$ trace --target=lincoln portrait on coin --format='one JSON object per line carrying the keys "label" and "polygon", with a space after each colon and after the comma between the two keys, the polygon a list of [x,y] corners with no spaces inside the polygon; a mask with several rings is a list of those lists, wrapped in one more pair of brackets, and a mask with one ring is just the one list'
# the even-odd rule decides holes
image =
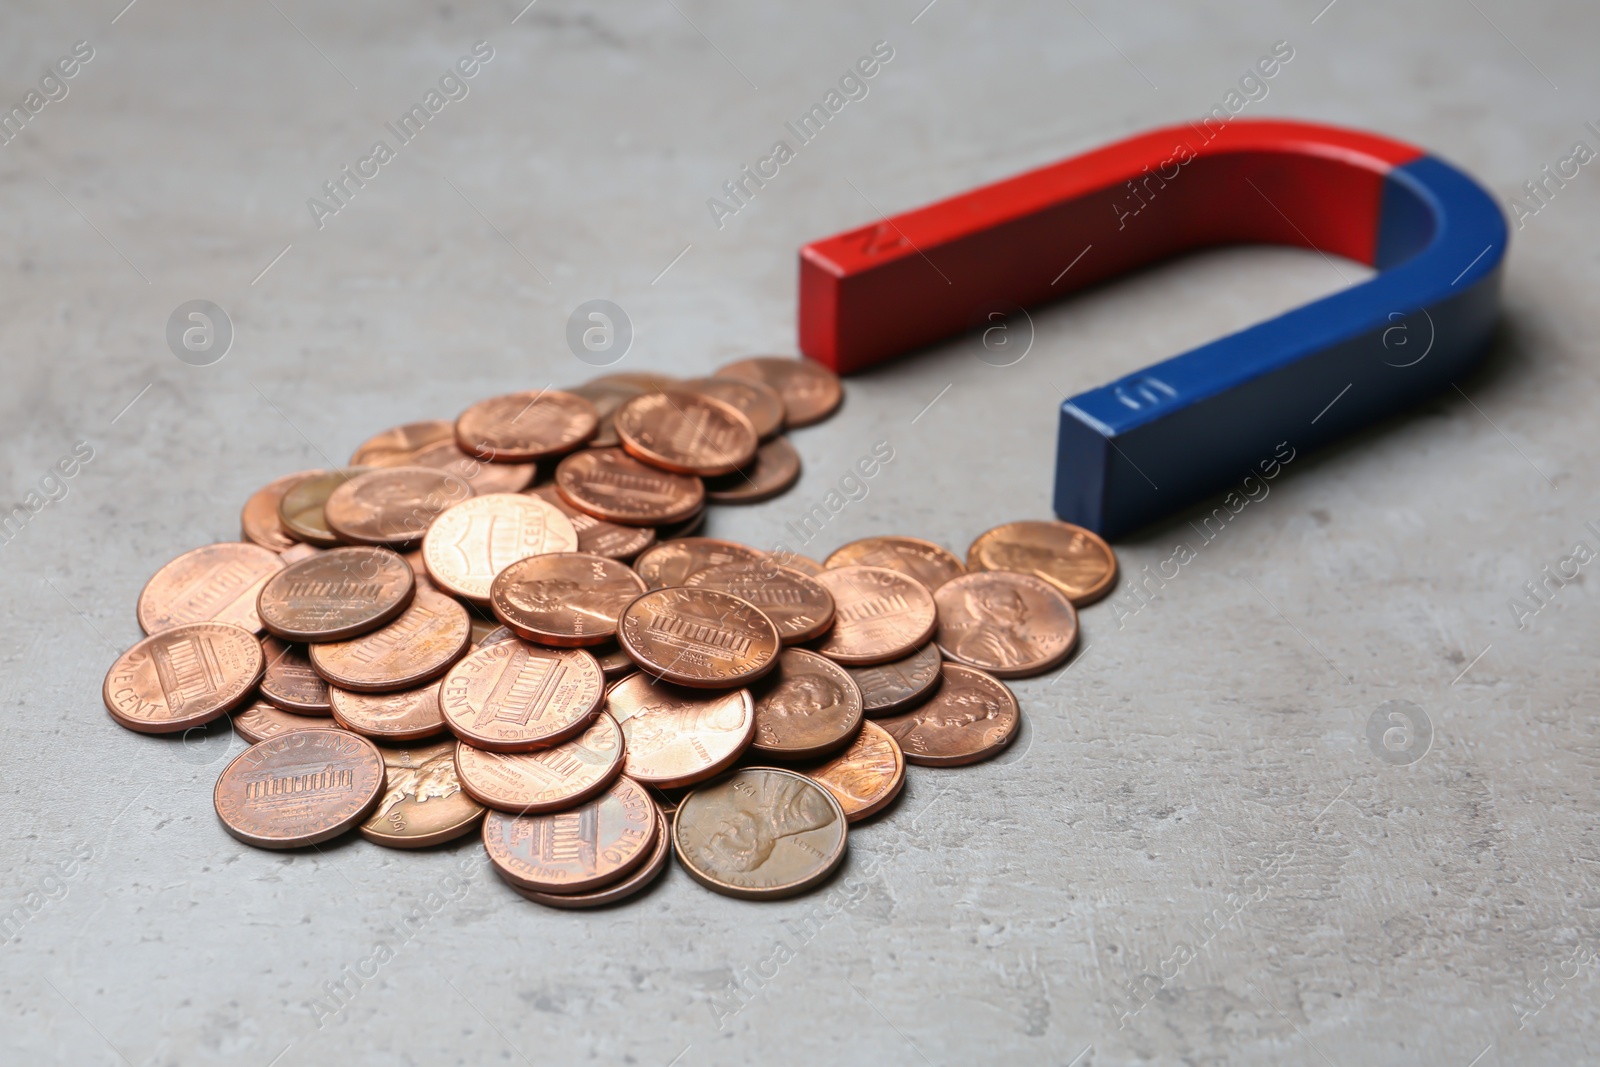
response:
{"label": "lincoln portrait on coin", "polygon": [[893,725],[883,724],[905,748],[917,736],[928,742],[939,736],[962,733],[971,730],[987,730],[989,721],[1001,718],[1004,708],[1002,701],[981,688],[953,685],[948,680],[936,699]]}
{"label": "lincoln portrait on coin", "polygon": [[741,872],[752,871],[765,863],[780,839],[826,826],[837,817],[819,790],[809,782],[773,776],[760,778],[755,797],[745,796],[727,790],[733,802],[707,838],[706,847],[724,868]]}
{"label": "lincoln portrait on coin", "polygon": [[435,798],[443,799],[459,792],[460,788],[453,762],[453,752],[448,750],[415,767],[399,767],[389,766],[386,770],[388,788],[372,817],[380,818],[411,796],[420,804]]}
{"label": "lincoln portrait on coin", "polygon": [[1033,640],[1028,631],[1029,612],[1025,599],[1014,589],[1002,584],[975,584],[964,592],[963,605],[973,622],[963,628],[950,649],[955,655],[968,661],[1002,668],[1015,666],[1034,657]]}

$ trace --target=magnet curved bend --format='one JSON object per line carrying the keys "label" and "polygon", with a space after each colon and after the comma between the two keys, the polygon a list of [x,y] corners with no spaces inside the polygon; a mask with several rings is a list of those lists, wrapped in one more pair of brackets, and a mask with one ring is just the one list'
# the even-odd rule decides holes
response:
{"label": "magnet curved bend", "polygon": [[1154,131],[803,247],[800,266],[800,348],[844,375],[968,329],[990,308],[1040,303],[1183,252],[1233,242],[1303,246],[1369,264],[1378,272],[1366,281],[1068,399],[1061,405],[1054,504],[1057,515],[1113,538],[1159,519],[1255,472],[1283,441],[1304,452],[1413,404],[1453,382],[1484,354],[1498,315],[1500,276],[1508,239],[1504,218],[1490,195],[1464,172],[1409,145],[1357,131],[1297,122],[1236,120],[1219,130],[1192,124]]}

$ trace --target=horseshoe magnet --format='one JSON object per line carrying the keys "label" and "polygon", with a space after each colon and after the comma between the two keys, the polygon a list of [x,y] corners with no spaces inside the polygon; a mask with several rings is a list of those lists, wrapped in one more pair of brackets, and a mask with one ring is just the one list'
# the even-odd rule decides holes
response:
{"label": "horseshoe magnet", "polygon": [[1490,195],[1464,172],[1410,145],[1362,132],[1301,122],[1236,120],[1222,127],[1192,124],[1153,131],[807,245],[800,252],[799,342],[804,353],[845,375],[969,329],[991,310],[1038,304],[1183,252],[1224,243],[1273,243],[1305,247],[1372,265],[1378,273],[1361,283],[1066,400],[1060,410],[1054,505],[1057,515],[1112,538],[1134,530],[1256,472],[1281,443],[1306,451],[1405,408],[1452,383],[1483,356],[1498,316],[1500,275],[1509,237],[1503,216]]}

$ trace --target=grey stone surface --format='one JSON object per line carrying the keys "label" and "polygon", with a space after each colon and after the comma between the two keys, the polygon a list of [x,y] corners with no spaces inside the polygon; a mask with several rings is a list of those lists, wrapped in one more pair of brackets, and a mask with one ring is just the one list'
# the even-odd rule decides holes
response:
{"label": "grey stone surface", "polygon": [[[350,841],[287,857],[239,847],[215,823],[209,789],[236,741],[220,733],[177,744],[116,729],[99,705],[104,669],[138,634],[132,607],[145,577],[182,549],[237,535],[237,508],[272,476],[338,460],[370,432],[503,391],[589,377],[563,342],[568,313],[589,298],[620,303],[638,334],[623,366],[700,373],[748,351],[793,352],[795,249],[806,240],[1212,107],[1278,39],[1296,54],[1248,111],[1366,126],[1433,148],[1509,198],[1599,122],[1593,4],[1360,0],[1183,4],[982,5],[963,0],[738,5],[674,2],[350,3],[9,3],[0,18],[0,103],[20,102],[47,65],[87,39],[95,56],[0,154],[0,489],[17,501],[82,440],[94,459],[0,551],[4,785],[0,788],[1,1062],[267,1065],[385,1063],[880,1064],[1570,1064],[1594,1060],[1597,942],[1595,599],[1587,567],[1531,618],[1509,604],[1580,541],[1599,549],[1595,353],[1600,177],[1587,168],[1513,235],[1503,339],[1484,373],[1411,415],[1293,464],[1211,542],[1200,542],[1200,508],[1117,546],[1130,580],[1189,541],[1198,556],[1145,605],[1127,591],[1083,613],[1084,649],[1064,676],[1018,682],[1028,731],[1006,758],[962,771],[917,771],[894,813],[854,834],[847,868],[827,892],[767,906],[713,897],[676,870],[646,899],[602,914],[559,914],[526,904],[497,882],[471,843],[413,856]],[[1042,311],[1027,359],[995,369],[963,341],[853,380],[839,416],[795,435],[807,473],[789,496],[711,519],[711,532],[767,546],[879,439],[896,458],[805,552],[882,530],[913,532],[959,549],[993,523],[1047,513],[1056,399],[1351,282],[1362,269],[1299,252],[1250,249],[1199,255]],[[705,203],[881,39],[895,55],[857,100],[719,230]],[[481,39],[495,52],[469,87],[319,230],[305,203]],[[179,362],[164,341],[168,314],[193,298],[220,304],[237,330],[227,358],[204,368]],[[1368,719],[1389,700],[1419,705],[1433,733],[1427,755],[1408,766],[1377,758]]]}

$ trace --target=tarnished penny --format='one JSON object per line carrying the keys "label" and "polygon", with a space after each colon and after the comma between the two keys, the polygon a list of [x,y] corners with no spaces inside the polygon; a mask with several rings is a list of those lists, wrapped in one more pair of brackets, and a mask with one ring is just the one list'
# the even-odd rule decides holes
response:
{"label": "tarnished penny", "polygon": [[420,450],[410,458],[410,465],[432,468],[446,472],[464,480],[476,495],[504,492],[517,492],[526,489],[538,476],[538,466],[533,463],[494,463],[473,458],[459,448],[452,437]]}
{"label": "tarnished penny", "polygon": [[979,536],[969,547],[967,565],[973,570],[1014,571],[1033,575],[1050,583],[1068,597],[1075,607],[1081,607],[1103,598],[1114,585],[1117,574],[1117,558],[1107,542],[1092,531],[1061,521],[1019,521],[996,527]]}
{"label": "tarnished penny", "polygon": [[548,649],[515,639],[480,647],[452,668],[443,681],[439,697],[447,725],[459,738],[479,748],[503,752],[525,752],[557,744],[585,730],[604,698],[604,677],[595,658],[580,649]]}
{"label": "tarnished penny", "polygon": [[824,366],[809,359],[769,356],[748,358],[724,366],[715,372],[719,376],[728,376],[761,381],[777,389],[783,398],[786,410],[786,425],[791,428],[807,426],[825,419],[837,409],[843,398],[843,389],[838,376]]}
{"label": "tarnished penny", "polygon": [[218,622],[193,622],[167,628],[140,641],[116,658],[104,681],[102,696],[109,713],[120,725],[137,732],[157,734],[178,732],[211,722],[247,700],[261,676],[265,661],[257,636],[240,627]]}
{"label": "tarnished penny", "polygon": [[488,399],[471,406],[459,416],[456,425],[456,442],[469,455],[494,462],[523,463],[560,455],[580,446],[594,436],[598,428],[598,415],[593,403],[573,394],[554,390],[517,392]]}
{"label": "tarnished penny", "polygon": [[501,811],[521,814],[563,810],[582,803],[607,788],[622,770],[624,746],[621,730],[609,714],[601,710],[584,733],[555,747],[529,753],[511,754],[483,751],[461,741],[454,752],[457,771],[464,788],[482,803]]}
{"label": "tarnished penny", "polygon": [[527,491],[558,508],[570,521],[578,537],[578,551],[624,561],[629,560],[656,543],[657,531],[651,526],[628,526],[597,518],[573,506],[561,496],[555,484],[551,483]]}
{"label": "tarnished penny", "polygon": [[750,421],[760,440],[766,440],[779,432],[785,424],[785,408],[783,398],[777,390],[763,381],[736,377],[705,377],[686,381],[676,388],[709,396],[735,407]]}
{"label": "tarnished penny", "polygon": [[419,747],[381,747],[379,751],[385,765],[386,787],[375,809],[358,828],[363,837],[380,845],[396,848],[419,848],[454,840],[475,830],[487,809],[461,789],[453,758],[455,742],[446,741]]}
{"label": "tarnished penny", "polygon": [[331,714],[328,684],[312,667],[306,645],[286,643],[270,635],[260,638],[265,661],[265,670],[260,682],[260,696],[281,709],[304,716],[326,716]]}
{"label": "tarnished penny", "polygon": [[938,618],[933,595],[920,581],[900,572],[884,568],[855,565],[826,569],[814,579],[830,591],[836,603],[835,621],[831,632],[818,643],[815,650],[839,663],[851,666],[871,665],[900,659],[924,644],[933,635]]}
{"label": "tarnished penny", "polygon": [[556,469],[554,484],[559,494],[570,506],[609,522],[633,526],[652,526],[677,522],[692,516],[705,505],[705,486],[698,477],[665,471],[645,464],[617,448],[583,450],[563,459]]}
{"label": "tarnished penny", "polygon": [[518,636],[536,643],[567,647],[601,645],[616,636],[619,614],[634,599],[647,590],[644,582],[626,564],[599,556],[576,553],[551,553],[520,560],[502,570],[490,587],[490,605],[496,616]]}
{"label": "tarnished penny", "polygon": [[384,431],[370,438],[357,447],[349,462],[350,466],[390,467],[411,465],[413,457],[423,449],[440,442],[454,440],[454,422],[434,419],[405,424]]}
{"label": "tarnished penny", "polygon": [[265,582],[286,566],[277,553],[254,543],[224,542],[191,550],[170,561],[152,576],[141,591],[136,608],[139,625],[149,635],[187,622],[216,621],[258,632],[262,627],[255,602]]}
{"label": "tarnished penny", "polygon": [[847,820],[841,805],[827,789],[801,774],[777,768],[750,767],[694,791],[680,804],[673,821],[674,848],[690,876],[717,893],[748,899],[770,899],[794,895],[824,880],[844,858],[847,840]]}
{"label": "tarnished penny", "polygon": [[231,717],[234,730],[247,742],[253,744],[285,732],[304,729],[312,725],[305,717],[285,711],[263,700],[256,700],[247,706],[234,712]]}
{"label": "tarnished penny", "polygon": [[731,405],[698,393],[671,391],[659,393],[649,393],[633,398],[619,408],[614,417],[619,439],[627,452],[648,464],[679,473],[706,476],[730,473],[746,466],[754,459],[759,441],[750,420]]}
{"label": "tarnished penny", "polygon": [[424,563],[432,579],[444,591],[482,604],[487,602],[493,578],[509,564],[523,558],[549,552],[573,552],[579,543],[571,522],[558,508],[537,497],[514,493],[496,493],[469,499],[443,512],[428,529],[422,545]]}
{"label": "tarnished penny", "polygon": [[820,758],[849,744],[860,729],[864,715],[860,691],[844,668],[817,654],[796,649],[784,649],[777,669],[751,689],[755,705],[756,729],[751,751],[772,760],[803,761]]}
{"label": "tarnished penny", "polygon": [[871,666],[846,668],[862,692],[865,714],[869,717],[892,715],[927,698],[939,686],[941,658],[937,643],[930,641],[917,651],[902,659]]}
{"label": "tarnished penny", "polygon": [[711,589],[731,594],[755,605],[775,625],[782,643],[789,644],[810,640],[827,631],[834,619],[835,607],[832,595],[819,582],[796,570],[777,566],[772,561],[764,559],[757,562],[730,563],[693,574],[686,583],[689,587]]}
{"label": "tarnished penny", "polygon": [[435,517],[449,507],[475,495],[467,481],[447,471],[415,466],[371,469],[336,488],[324,504],[324,519],[329,528],[345,542],[399,548],[418,543]]}
{"label": "tarnished penny", "polygon": [[986,671],[1000,678],[1016,678],[1039,674],[1065,661],[1078,642],[1078,614],[1067,597],[1054,586],[1032,575],[1006,571],[973,572],[948,582],[935,593],[939,619],[938,642],[946,658]]}
{"label": "tarnished penny", "polygon": [[549,814],[515,815],[491,810],[483,826],[484,845],[497,874],[515,886],[541,891],[579,892],[619,881],[649,859],[661,824],[655,806],[641,786],[624,776],[612,783],[605,792],[575,808]]}
{"label": "tarnished penny", "polygon": [[894,717],[877,719],[875,723],[894,737],[909,763],[930,766],[955,766],[979,762],[998,754],[1013,740],[1020,726],[1021,712],[1015,697],[1006,685],[988,673],[953,663],[942,664],[942,682],[936,695],[912,711]]}
{"label": "tarnished penny", "polygon": [[659,544],[641,554],[633,563],[634,569],[652,590],[685,584],[696,573],[726,564],[759,561],[767,558],[763,552],[735,542],[702,537],[682,537],[667,543]]}
{"label": "tarnished penny", "polygon": [[260,848],[283,849],[315,845],[339,835],[362,822],[383,795],[386,768],[378,750],[370,741],[344,730],[319,728],[285,732],[251,746],[227,765],[214,788],[214,806],[226,832],[245,843]]}
{"label": "tarnished penny", "polygon": [[657,810],[657,837],[649,857],[640,867],[623,879],[597,889],[576,893],[548,893],[530,890],[513,885],[513,889],[524,898],[547,906],[565,909],[581,909],[605,906],[632,897],[649,886],[661,875],[668,865],[672,852],[670,825],[665,815]]}
{"label": "tarnished penny", "polygon": [[620,443],[614,426],[613,417],[616,410],[623,403],[644,391],[639,386],[617,381],[595,381],[568,388],[567,392],[587,400],[594,405],[599,421],[597,433],[588,443],[591,448],[617,447]]}
{"label": "tarnished penny", "polygon": [[620,725],[626,744],[624,773],[644,783],[667,789],[694,784],[713,776],[734,763],[753,739],[755,724],[752,695],[745,689],[714,693],[686,689],[660,682],[640,671],[615,684],[607,695],[605,708]]}
{"label": "tarnished penny", "polygon": [[651,591],[636,598],[624,609],[618,624],[618,642],[643,670],[666,681],[697,688],[726,688],[743,684],[762,676],[775,667],[781,643],[775,625],[750,602],[714,590],[679,587]]}
{"label": "tarnished penny", "polygon": [[827,789],[841,805],[847,820],[852,823],[868,818],[886,808],[902,791],[905,781],[906,762],[898,744],[890,734],[874,722],[867,721],[850,746],[837,756],[820,765],[803,769],[804,773]]}
{"label": "tarnished penny", "polygon": [[455,599],[437,591],[429,582],[418,581],[414,598],[404,612],[388,624],[350,640],[311,645],[308,657],[315,670],[331,683],[343,689],[364,692],[388,692],[415,688],[441,675],[466,652],[472,639],[468,611]]}
{"label": "tarnished penny", "polygon": [[752,464],[739,471],[705,480],[706,497],[711,502],[721,504],[740,504],[755,503],[770,499],[788,490],[800,478],[801,464],[799,454],[785,436],[778,436],[761,445]]}
{"label": "tarnished penny", "polygon": [[247,501],[241,513],[241,528],[244,539],[277,552],[285,551],[298,543],[283,524],[279,512],[279,505],[286,492],[304,478],[324,473],[318,470],[311,470],[278,478],[253,494]]}
{"label": "tarnished penny", "polygon": [[950,579],[966,573],[966,568],[957,556],[935,543],[913,537],[890,535],[870,537],[846,544],[828,556],[824,565],[829,568],[856,565],[884,567],[907,574],[919,580],[931,590],[935,590]]}
{"label": "tarnished penny", "polygon": [[447,732],[440,700],[441,682],[434,682],[405,691],[385,693],[361,693],[330,686],[330,701],[333,718],[341,727],[376,740],[399,743],[431,737]]}
{"label": "tarnished penny", "polygon": [[365,467],[351,467],[339,470],[321,471],[301,479],[287,490],[279,503],[279,519],[292,537],[319,547],[332,547],[343,543],[327,524],[323,509],[328,497],[341,485],[369,469]]}
{"label": "tarnished penny", "polygon": [[278,638],[293,642],[340,641],[376,629],[400,615],[411,602],[417,585],[412,569],[399,555],[382,547],[334,548],[289,566],[272,576],[261,589],[257,607],[264,627]]}

